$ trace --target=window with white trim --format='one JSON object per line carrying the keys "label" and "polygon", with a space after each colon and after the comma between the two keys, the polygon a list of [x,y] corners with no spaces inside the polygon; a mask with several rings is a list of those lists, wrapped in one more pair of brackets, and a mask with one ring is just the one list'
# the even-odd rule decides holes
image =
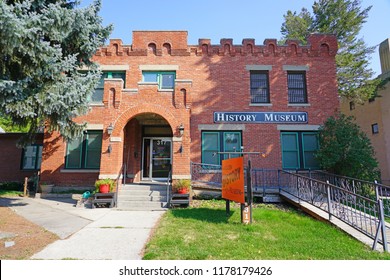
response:
{"label": "window with white trim", "polygon": [[148,82],[157,83],[159,87],[159,89],[174,89],[175,83],[175,76],[176,76],[175,72],[171,71],[144,71],[142,72],[143,78],[143,82]]}

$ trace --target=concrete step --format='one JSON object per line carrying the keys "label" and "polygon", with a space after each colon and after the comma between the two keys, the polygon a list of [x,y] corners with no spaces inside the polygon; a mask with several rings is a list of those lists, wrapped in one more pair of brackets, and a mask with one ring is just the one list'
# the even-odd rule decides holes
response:
{"label": "concrete step", "polygon": [[143,190],[119,190],[118,194],[121,196],[165,196],[167,195],[167,191],[161,191]]}
{"label": "concrete step", "polygon": [[126,195],[120,194],[118,198],[122,201],[158,201],[160,202],[167,201],[167,195],[142,195],[124,194]]}
{"label": "concrete step", "polygon": [[166,191],[167,189],[167,185],[145,185],[139,184],[141,185],[135,184],[128,184],[120,186],[119,190],[122,191],[120,190],[143,191],[147,191],[145,190],[152,191]]}
{"label": "concrete step", "polygon": [[167,207],[167,202],[147,201],[122,201],[118,200],[118,204],[117,208],[120,209],[136,209],[143,210],[158,209]]}
{"label": "concrete step", "polygon": [[144,208],[136,207],[125,207],[121,208],[115,208],[115,210],[120,211],[167,211],[168,209],[169,208],[165,208],[157,207],[159,208],[147,207],[142,207]]}
{"label": "concrete step", "polygon": [[263,197],[263,202],[266,203],[278,203],[282,202],[282,200],[280,196],[278,195],[267,195]]}
{"label": "concrete step", "polygon": [[154,211],[164,209],[167,205],[167,186],[159,184],[126,184],[128,185],[123,185],[119,188],[118,197],[118,203],[117,210],[137,210]]}

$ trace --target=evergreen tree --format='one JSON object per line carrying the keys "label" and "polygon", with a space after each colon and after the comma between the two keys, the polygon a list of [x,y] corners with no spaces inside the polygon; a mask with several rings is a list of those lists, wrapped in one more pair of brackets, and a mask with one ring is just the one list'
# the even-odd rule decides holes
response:
{"label": "evergreen tree", "polygon": [[6,132],[16,132],[27,133],[29,129],[29,126],[24,126],[16,125],[12,122],[11,118],[4,116],[1,115],[1,112],[0,115],[0,128],[1,128]]}
{"label": "evergreen tree", "polygon": [[332,173],[371,181],[380,179],[380,173],[378,169],[378,163],[375,157],[375,153],[370,141],[367,136],[354,121],[353,117],[340,114],[337,118],[333,117],[328,118],[324,124],[319,130],[319,137],[320,147],[316,154],[316,156],[322,168]]}
{"label": "evergreen tree", "polygon": [[310,12],[306,8],[302,8],[301,12],[297,16],[297,13],[289,10],[285,16],[284,14],[284,23],[282,24],[281,31],[283,39],[294,39],[298,40],[306,45],[306,39],[311,32],[312,34],[312,28],[313,22]]}
{"label": "evergreen tree", "polygon": [[361,6],[361,0],[320,0],[313,3],[313,14],[311,15],[306,9],[302,9],[301,13],[297,14],[289,11],[284,16],[285,21],[281,27],[282,39],[298,39],[305,43],[305,39],[309,34],[314,32],[335,34],[338,40],[339,50],[336,56],[337,72],[339,91],[339,95],[361,103],[376,95],[378,89],[383,83],[379,78],[373,79],[374,72],[369,67],[370,56],[374,51],[374,47],[367,47],[363,39],[358,37],[362,27],[368,18],[368,14],[372,6],[362,9]]}
{"label": "evergreen tree", "polygon": [[[85,125],[74,123],[73,118],[87,112],[89,102],[95,86],[100,78],[101,73],[90,59],[108,37],[111,31],[111,26],[103,27],[102,20],[98,15],[101,5],[101,0],[96,1],[87,8],[77,8],[79,1],[59,0],[0,0],[0,114],[8,116],[15,125],[29,126],[29,139],[44,122],[49,131],[58,130],[66,140],[80,135]],[[80,69],[89,69],[81,73]]]}

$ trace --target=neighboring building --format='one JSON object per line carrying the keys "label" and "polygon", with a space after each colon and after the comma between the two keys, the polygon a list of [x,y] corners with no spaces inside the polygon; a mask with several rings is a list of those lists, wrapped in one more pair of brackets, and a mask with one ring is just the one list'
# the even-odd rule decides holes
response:
{"label": "neighboring building", "polygon": [[[380,90],[377,98],[371,99],[367,102],[363,104],[356,104],[349,100],[343,99],[342,102],[341,110],[344,114],[353,116],[356,118],[356,122],[367,135],[370,139],[376,153],[376,157],[379,163],[379,167],[381,171],[382,182],[385,184],[390,184],[390,83],[387,82],[384,89]],[[381,43],[379,49],[382,72],[380,76],[383,80],[390,79],[390,49],[389,38]]]}
{"label": "neighboring building", "polygon": [[35,144],[22,148],[18,148],[17,144],[23,134],[21,133],[0,133],[0,154],[3,160],[0,163],[0,182],[23,182],[25,177],[30,177],[39,171],[41,163],[42,148],[43,138],[43,134],[37,134]]}
{"label": "neighboring building", "polygon": [[264,40],[264,45],[255,45],[255,39],[244,39],[241,45],[233,45],[232,39],[222,39],[219,45],[212,45],[209,39],[200,39],[198,45],[188,45],[186,31],[134,31],[132,45],[124,45],[120,39],[112,39],[108,46],[102,47],[93,58],[100,66],[104,74],[91,102],[91,108],[88,115],[76,118],[77,122],[87,122],[87,128],[82,139],[66,143],[58,133],[45,133],[42,159],[41,180],[63,186],[70,185],[92,185],[97,178],[117,178],[124,163],[127,176],[135,182],[166,179],[171,165],[173,179],[191,178],[190,162],[219,164],[224,156],[216,152],[240,151],[263,152],[267,157],[252,156],[252,165],[257,168],[309,169],[319,167],[312,154],[318,148],[317,128],[340,108],[337,90],[335,57],[337,50],[336,37],[332,35],[316,34],[308,36],[308,46],[300,46],[297,41],[287,41],[285,45],[278,45],[275,39]]}

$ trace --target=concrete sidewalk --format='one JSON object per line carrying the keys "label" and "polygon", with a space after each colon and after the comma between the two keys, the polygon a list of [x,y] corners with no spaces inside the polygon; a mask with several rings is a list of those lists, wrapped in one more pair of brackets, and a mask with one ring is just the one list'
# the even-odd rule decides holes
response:
{"label": "concrete sidewalk", "polygon": [[0,205],[12,208],[16,213],[58,235],[61,239],[49,245],[40,252],[32,256],[32,259],[54,259],[56,260],[67,259],[100,260],[138,260],[142,258],[142,251],[148,239],[151,232],[164,212],[165,211],[121,211],[114,208],[101,208],[93,209],[82,207],[75,207],[77,201],[70,199],[58,199],[54,200],[34,198],[0,198]]}

